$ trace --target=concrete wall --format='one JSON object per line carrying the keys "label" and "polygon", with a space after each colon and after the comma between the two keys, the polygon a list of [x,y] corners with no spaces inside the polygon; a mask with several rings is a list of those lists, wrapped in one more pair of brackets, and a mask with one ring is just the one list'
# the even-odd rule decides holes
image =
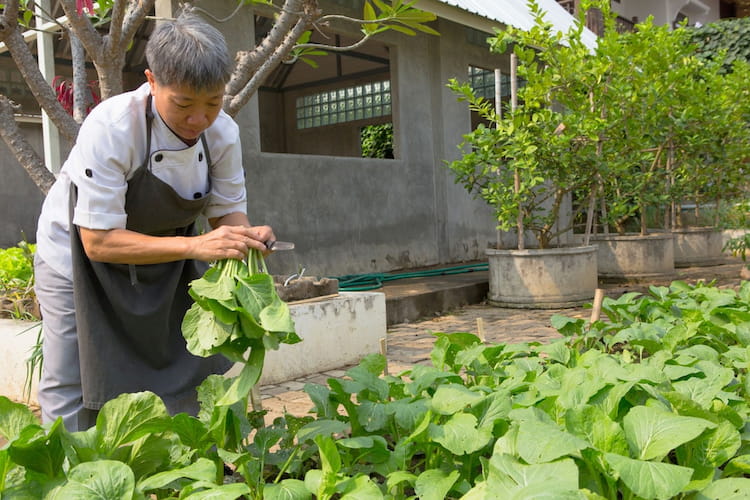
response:
{"label": "concrete wall", "polygon": [[392,35],[388,40],[391,50],[391,81],[394,104],[393,118],[398,152],[396,160],[386,160],[262,153],[251,153],[246,156],[251,221],[271,224],[280,239],[296,241],[295,252],[274,255],[267,260],[272,272],[283,274],[304,267],[312,274],[333,275],[382,271],[484,259],[484,250],[496,237],[491,211],[483,202],[475,200],[455,182],[444,162],[460,155],[457,145],[470,128],[470,113],[465,103],[460,103],[445,86],[451,76],[465,80],[469,63],[491,69],[503,61],[491,57],[486,49],[466,44],[464,27],[443,20],[437,26],[441,37]]}
{"label": "concrete wall", "polygon": [[622,0],[618,2],[612,2],[612,9],[626,19],[637,17],[639,21],[643,21],[651,14],[654,18],[654,24],[658,25],[671,24],[680,12],[688,16],[690,24],[700,23],[707,24],[719,19],[719,0],[664,0],[656,2],[652,0]]}
{"label": "concrete wall", "polygon": [[[30,242],[35,242],[36,223],[41,210],[43,195],[14,157],[4,142],[0,141],[0,169],[2,173],[2,181],[0,181],[0,247],[4,248],[15,245],[20,241],[25,239]],[[29,139],[35,150],[41,154],[42,149],[41,124],[31,123],[23,123],[18,126]]]}

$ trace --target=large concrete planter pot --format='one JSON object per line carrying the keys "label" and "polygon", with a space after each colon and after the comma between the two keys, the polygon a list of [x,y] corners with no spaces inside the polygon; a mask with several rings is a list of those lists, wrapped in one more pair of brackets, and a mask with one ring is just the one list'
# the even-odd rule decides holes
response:
{"label": "large concrete planter pot", "polygon": [[599,277],[606,281],[644,281],[656,279],[670,279],[675,275],[674,258],[674,242],[672,233],[657,233],[643,236],[639,234],[611,235],[593,235],[590,241],[598,246]]}
{"label": "large concrete planter pot", "polygon": [[573,307],[578,306],[592,299],[597,285],[597,246],[583,246],[547,249],[507,250],[486,249],[489,265],[489,287],[488,302],[499,307],[539,309]]}
{"label": "large concrete planter pot", "polygon": [[722,253],[723,243],[723,236],[722,231],[712,227],[696,227],[692,228],[687,228],[675,229],[672,231],[674,238],[674,251],[675,267],[706,266],[715,265],[721,262],[724,258]]}

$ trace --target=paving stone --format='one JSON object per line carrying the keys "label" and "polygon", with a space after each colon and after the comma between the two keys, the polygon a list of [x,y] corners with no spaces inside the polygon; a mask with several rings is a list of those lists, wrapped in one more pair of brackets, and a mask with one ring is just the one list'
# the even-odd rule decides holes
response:
{"label": "paving stone", "polygon": [[302,391],[305,385],[304,381],[293,380],[293,381],[284,382],[280,384],[281,386],[286,388],[287,391]]}

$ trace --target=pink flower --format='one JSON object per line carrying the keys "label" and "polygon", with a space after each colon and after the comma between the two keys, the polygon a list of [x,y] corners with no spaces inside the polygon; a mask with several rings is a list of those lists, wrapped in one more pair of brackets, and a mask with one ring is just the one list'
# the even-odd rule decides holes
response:
{"label": "pink flower", "polygon": [[89,14],[93,14],[94,11],[93,0],[76,0],[76,6],[78,15],[80,16],[83,14],[84,8]]}

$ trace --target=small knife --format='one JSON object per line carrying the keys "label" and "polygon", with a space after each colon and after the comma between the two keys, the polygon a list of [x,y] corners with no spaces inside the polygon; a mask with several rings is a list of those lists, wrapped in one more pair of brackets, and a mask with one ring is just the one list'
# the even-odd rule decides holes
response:
{"label": "small knife", "polygon": [[275,251],[292,250],[295,248],[295,244],[291,242],[280,241],[276,240],[270,240],[265,243],[268,250]]}

